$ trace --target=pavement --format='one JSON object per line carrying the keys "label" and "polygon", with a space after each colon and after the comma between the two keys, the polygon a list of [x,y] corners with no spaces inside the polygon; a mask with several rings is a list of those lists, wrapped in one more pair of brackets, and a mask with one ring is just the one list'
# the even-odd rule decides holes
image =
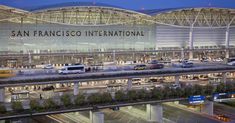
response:
{"label": "pavement", "polygon": [[194,111],[190,111],[190,110],[186,108],[180,107],[177,105],[173,104],[169,105],[170,104],[164,104],[163,107],[163,116],[168,119],[177,123],[220,123],[222,122],[212,117],[207,117],[209,116],[203,113],[198,113]]}

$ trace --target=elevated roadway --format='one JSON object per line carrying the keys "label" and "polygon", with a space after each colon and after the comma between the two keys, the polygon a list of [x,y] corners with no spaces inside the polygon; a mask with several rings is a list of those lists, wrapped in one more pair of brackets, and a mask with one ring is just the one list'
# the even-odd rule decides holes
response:
{"label": "elevated roadway", "polygon": [[[71,112],[88,111],[95,111],[101,109],[105,109],[115,107],[122,107],[138,105],[151,104],[162,103],[166,102],[183,101],[188,99],[186,98],[178,98],[174,99],[170,99],[162,100],[151,101],[133,102],[128,103],[110,104],[103,105],[87,106],[70,108],[64,108],[53,110],[41,112],[35,112],[28,110],[30,109],[24,109],[27,110],[20,114],[12,114],[4,116],[0,116],[0,120],[12,119],[16,118],[20,118],[36,116],[49,115],[54,114],[67,113]],[[28,107],[26,106],[25,106],[23,107]]]}
{"label": "elevated roadway", "polygon": [[0,87],[18,86],[29,85],[49,84],[62,83],[86,82],[92,81],[107,80],[123,79],[138,78],[154,77],[167,76],[179,76],[184,75],[201,74],[218,73],[235,72],[235,66],[221,65],[217,65],[215,66],[196,66],[192,68],[169,68],[150,70],[143,70],[135,71],[137,70],[122,71],[102,72],[89,73],[79,74],[75,74],[61,75],[57,74],[53,75],[45,75],[25,76],[18,76],[10,78],[2,79],[0,81]]}

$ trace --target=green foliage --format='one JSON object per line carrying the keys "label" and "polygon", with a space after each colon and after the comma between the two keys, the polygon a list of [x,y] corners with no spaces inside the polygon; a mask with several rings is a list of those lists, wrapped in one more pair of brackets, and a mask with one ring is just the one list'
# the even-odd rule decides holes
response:
{"label": "green foliage", "polygon": [[138,94],[136,90],[131,90],[127,92],[127,97],[129,101],[133,101],[138,99]]}
{"label": "green foliage", "polygon": [[30,106],[31,110],[40,111],[42,108],[37,100],[30,100]]}
{"label": "green foliage", "polygon": [[50,98],[44,101],[44,108],[47,109],[56,109],[58,107],[56,103]]}
{"label": "green foliage", "polygon": [[0,107],[0,114],[5,114],[7,111],[5,106],[1,104]]}
{"label": "green foliage", "polygon": [[102,102],[102,94],[98,93],[94,93],[96,94],[91,94],[91,95],[87,97],[89,98],[87,98],[89,103],[92,104],[98,104]]}
{"label": "green foliage", "polygon": [[112,97],[110,93],[104,92],[106,93],[101,94],[101,98],[102,98],[101,102],[104,103],[108,103],[112,102]]}
{"label": "green foliage", "polygon": [[160,100],[163,98],[163,93],[161,88],[154,88],[152,91],[152,95],[153,99]]}
{"label": "green foliage", "polygon": [[24,110],[21,102],[19,101],[14,101],[16,102],[12,102],[12,109],[17,112],[20,112]]}
{"label": "green foliage", "polygon": [[146,99],[150,99],[151,97],[150,93],[143,89],[142,89],[137,92],[138,96],[138,99],[142,99],[142,100]]}
{"label": "green foliage", "polygon": [[204,87],[205,91],[205,95],[212,95],[215,91],[215,90],[214,86],[210,85],[207,85]]}
{"label": "green foliage", "polygon": [[63,103],[65,107],[68,107],[72,105],[71,99],[69,95],[67,94],[63,95],[62,95],[60,99]]}
{"label": "green foliage", "polygon": [[115,100],[118,101],[125,101],[127,99],[125,93],[124,92],[119,90],[119,92],[118,90],[115,94]]}
{"label": "green foliage", "polygon": [[80,106],[85,104],[85,96],[81,94],[77,95],[74,101],[75,105]]}
{"label": "green foliage", "polygon": [[219,83],[221,84],[217,85],[216,92],[223,93],[221,92],[226,92],[226,87],[224,83]]}

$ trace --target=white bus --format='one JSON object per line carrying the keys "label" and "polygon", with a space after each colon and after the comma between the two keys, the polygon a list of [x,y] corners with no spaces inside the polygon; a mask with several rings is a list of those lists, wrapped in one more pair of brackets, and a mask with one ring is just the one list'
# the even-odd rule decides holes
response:
{"label": "white bus", "polygon": [[57,72],[60,74],[70,74],[81,73],[85,73],[85,65],[68,65],[70,66],[65,66]]}

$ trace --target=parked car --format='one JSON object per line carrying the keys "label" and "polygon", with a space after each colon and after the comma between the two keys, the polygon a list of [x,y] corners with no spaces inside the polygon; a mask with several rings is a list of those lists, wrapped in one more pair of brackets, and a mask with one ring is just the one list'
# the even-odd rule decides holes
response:
{"label": "parked car", "polygon": [[43,87],[42,91],[48,91],[56,89],[53,87],[55,86],[48,86],[44,88]]}
{"label": "parked car", "polygon": [[144,70],[148,67],[144,64],[141,64],[134,66],[134,70]]}
{"label": "parked car", "polygon": [[233,61],[231,62],[226,63],[231,66],[235,66],[235,61]]}
{"label": "parked car", "polygon": [[175,89],[180,88],[182,86],[179,84],[173,84],[168,88]]}
{"label": "parked car", "polygon": [[45,69],[53,69],[54,68],[52,64],[47,64],[42,67]]}
{"label": "parked car", "polygon": [[151,69],[159,69],[164,68],[164,64],[159,63],[157,60],[151,60],[148,64],[148,68]]}
{"label": "parked car", "polygon": [[193,63],[191,62],[184,62],[180,63],[172,64],[173,67],[178,67],[185,68],[189,68],[193,67]]}
{"label": "parked car", "polygon": [[165,67],[163,66],[165,65],[161,64],[157,63],[159,64],[149,64],[149,69],[161,69]]}

